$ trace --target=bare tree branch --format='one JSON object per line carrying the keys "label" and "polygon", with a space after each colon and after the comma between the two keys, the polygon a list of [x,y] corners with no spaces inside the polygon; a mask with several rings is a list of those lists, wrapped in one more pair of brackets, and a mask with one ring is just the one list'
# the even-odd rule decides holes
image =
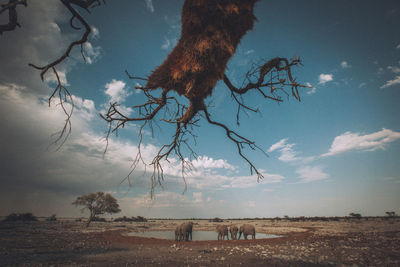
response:
{"label": "bare tree branch", "polygon": [[238,105],[236,116],[237,123],[239,126],[239,115],[241,110],[245,111],[258,112],[258,109],[249,107],[250,106],[245,105],[241,96],[245,94],[251,90],[255,90],[264,98],[279,102],[283,101],[281,97],[276,93],[279,91],[286,93],[284,87],[291,87],[292,96],[299,101],[301,101],[298,89],[300,87],[310,87],[308,86],[297,83],[292,74],[291,67],[301,64],[301,60],[295,56],[293,59],[288,60],[284,58],[277,57],[261,64],[256,64],[246,73],[247,85],[241,88],[238,88],[234,86],[226,75],[224,75],[223,81],[231,92],[231,95]]}
{"label": "bare tree branch", "polygon": [[17,5],[23,5],[27,8],[27,0],[9,0],[9,2],[10,3],[1,5],[0,14],[7,10],[8,10],[9,22],[6,24],[0,25],[0,35],[2,35],[4,31],[11,31],[15,30],[16,26],[21,27],[21,26],[18,22],[18,18],[17,11],[16,9]]}
{"label": "bare tree branch", "polygon": [[[127,122],[144,122],[139,129],[138,138],[139,136],[138,150],[137,154],[133,162],[131,171],[123,181],[128,181],[129,185],[131,184],[130,180],[130,176],[140,163],[145,166],[151,166],[152,171],[151,178],[152,187],[151,188],[151,196],[153,197],[156,186],[162,187],[162,183],[164,180],[164,172],[163,165],[170,163],[169,158],[173,156],[177,157],[181,165],[181,176],[184,180],[186,192],[186,182],[185,177],[193,168],[191,160],[197,158],[198,156],[190,144],[189,139],[196,143],[196,137],[193,131],[193,127],[196,127],[199,120],[195,118],[199,110],[203,109],[204,105],[203,102],[198,102],[192,101],[189,106],[180,103],[176,97],[168,96],[169,90],[163,89],[159,97],[153,96],[148,88],[137,86],[136,88],[142,90],[147,99],[144,104],[133,106],[132,108],[138,116],[136,117],[130,117],[124,114],[119,108],[118,103],[110,103],[110,106],[106,114],[99,114],[103,119],[107,121],[109,125],[109,129],[106,137],[107,143],[111,133],[116,133],[119,129],[124,127]],[[153,134],[152,124],[156,117],[162,122],[169,124],[175,125],[175,131],[171,142],[162,146],[154,157],[151,162],[146,162],[142,155],[142,149],[143,133],[145,126],[149,126]],[[145,78],[135,77],[126,72],[130,79],[136,79],[143,80]],[[159,114],[161,110],[165,110],[163,114]]]}
{"label": "bare tree branch", "polygon": [[[84,26],[85,30],[81,38],[70,43],[64,53],[60,57],[44,66],[40,66],[30,63],[28,65],[41,71],[40,76],[43,82],[46,73],[50,70],[52,70],[56,77],[56,86],[52,94],[49,99],[49,104],[54,97],[58,96],[59,103],[67,117],[64,127],[59,133],[59,135],[55,143],[57,143],[61,140],[63,140],[59,149],[69,136],[71,129],[71,124],[70,120],[72,115],[74,105],[70,94],[63,83],[56,68],[62,62],[69,57],[72,50],[75,46],[80,46],[80,51],[83,59],[86,63],[86,59],[84,52],[83,45],[88,41],[88,37],[91,32],[91,27],[86,21],[72,5],[80,7],[90,13],[89,8],[101,5],[101,0],[60,0],[63,5],[68,9],[71,14],[70,24],[71,28],[78,30],[82,29],[73,24],[74,20],[78,20],[80,24]],[[70,111],[66,111],[64,104],[66,101],[66,95],[71,100],[70,103],[72,107]],[[105,1],[102,1],[105,5]]]}
{"label": "bare tree branch", "polygon": [[257,168],[254,165],[243,153],[243,149],[244,147],[248,147],[253,150],[257,149],[264,153],[266,156],[266,153],[252,141],[238,134],[230,129],[225,125],[221,123],[211,120],[210,115],[205,107],[203,110],[206,118],[209,123],[217,126],[224,129],[228,138],[236,144],[238,151],[239,155],[249,164],[250,168],[250,172],[252,175],[254,171],[255,172],[257,176],[257,180],[259,183],[260,179],[264,178],[261,172],[259,172]]}
{"label": "bare tree branch", "polygon": [[[195,142],[196,138],[192,131],[193,126],[197,126],[199,119],[197,115],[202,110],[205,118],[209,124],[217,126],[223,129],[228,139],[235,143],[239,155],[246,161],[249,166],[251,174],[256,173],[258,182],[263,178],[262,174],[244,153],[246,147],[252,150],[258,150],[267,155],[256,143],[235,132],[223,123],[212,120],[202,97],[187,97],[189,101],[188,106],[179,103],[178,99],[167,95],[171,90],[163,88],[159,97],[155,97],[150,92],[154,89],[141,86],[135,86],[142,91],[148,100],[143,104],[132,107],[140,115],[136,117],[125,116],[119,109],[118,103],[111,103],[107,113],[100,116],[109,123],[109,129],[106,140],[108,140],[110,133],[116,132],[127,123],[132,121],[139,122],[144,122],[139,131],[139,137],[138,152],[133,162],[131,171],[126,178],[130,184],[130,176],[140,163],[146,166],[152,166],[151,183],[152,181],[151,196],[153,196],[155,187],[158,186],[162,187],[162,181],[164,181],[164,173],[163,164],[169,162],[169,157],[174,156],[181,162],[181,175],[184,180],[187,174],[193,167],[183,151],[183,145],[191,157],[197,156],[185,137],[191,136]],[[294,57],[294,59],[276,58],[254,66],[246,73],[247,84],[241,88],[234,87],[226,75],[222,77],[238,106],[236,117],[238,125],[240,111],[258,112],[258,109],[245,105],[242,98],[249,91],[254,90],[265,98],[279,102],[283,101],[278,91],[286,93],[284,87],[291,88],[292,96],[300,102],[298,88],[307,86],[297,83],[292,74],[291,68],[301,63],[299,58]],[[163,145],[158,151],[151,162],[147,162],[143,159],[141,149],[143,138],[143,129],[147,124],[153,133],[152,123],[157,115],[160,121],[175,125],[175,132],[170,143]],[[128,78],[135,80],[146,80],[148,79],[132,76],[126,71]],[[170,106],[175,107],[174,111],[164,112],[164,115],[160,114],[161,110],[169,110]]]}

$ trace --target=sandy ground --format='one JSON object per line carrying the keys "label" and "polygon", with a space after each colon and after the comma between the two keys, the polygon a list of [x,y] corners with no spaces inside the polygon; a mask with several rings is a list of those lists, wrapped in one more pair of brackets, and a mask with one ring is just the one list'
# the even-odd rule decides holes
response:
{"label": "sandy ground", "polygon": [[[24,223],[0,223],[0,266],[17,265],[44,266],[57,265],[130,266],[252,266],[315,266],[338,265],[353,266],[357,265],[380,266],[400,266],[400,219],[378,219],[325,222],[298,222],[259,220],[249,221],[226,221],[221,224],[237,224],[250,223],[256,226],[256,232],[281,235],[280,238],[248,240],[178,242],[171,240],[126,236],[128,232],[141,230],[174,230],[176,225],[182,222],[181,220],[154,220],[144,223],[123,223],[109,222],[105,223],[95,222],[88,228],[83,227],[84,223],[66,219],[50,222],[43,221]],[[194,221],[194,230],[214,230],[219,223],[212,223],[205,220]]]}

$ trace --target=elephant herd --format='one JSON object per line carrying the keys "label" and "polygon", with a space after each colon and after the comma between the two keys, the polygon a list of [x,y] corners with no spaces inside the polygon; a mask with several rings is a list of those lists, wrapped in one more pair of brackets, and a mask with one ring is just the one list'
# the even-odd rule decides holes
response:
{"label": "elephant herd", "polygon": [[[241,235],[243,234],[245,240],[250,234],[254,240],[256,232],[254,226],[250,224],[242,224],[239,228],[235,225],[229,225],[231,226],[223,225],[217,225],[216,229],[218,236],[218,240],[224,240],[226,235],[227,240],[229,240],[229,232],[231,235],[232,240],[240,239]],[[175,240],[178,241],[183,241],[183,240],[187,241],[192,240],[193,222],[185,222],[175,228]],[[239,237],[236,236],[239,232]]]}

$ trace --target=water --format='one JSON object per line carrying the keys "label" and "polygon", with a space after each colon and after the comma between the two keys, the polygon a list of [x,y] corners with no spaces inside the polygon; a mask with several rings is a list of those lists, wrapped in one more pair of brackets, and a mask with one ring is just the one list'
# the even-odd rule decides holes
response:
{"label": "water", "polygon": [[[145,231],[143,232],[132,232],[128,233],[128,236],[133,236],[150,238],[167,239],[174,240],[175,238],[175,232],[173,231]],[[218,240],[218,236],[217,232],[213,231],[193,231],[192,236],[193,241],[208,240]],[[279,237],[280,236],[270,234],[258,233],[256,233],[256,239],[260,239],[273,238]],[[242,234],[241,240],[245,239],[244,238]],[[251,239],[251,236],[248,236],[249,239]],[[231,239],[230,236],[229,234],[229,239]],[[226,241],[226,236],[225,239]]]}

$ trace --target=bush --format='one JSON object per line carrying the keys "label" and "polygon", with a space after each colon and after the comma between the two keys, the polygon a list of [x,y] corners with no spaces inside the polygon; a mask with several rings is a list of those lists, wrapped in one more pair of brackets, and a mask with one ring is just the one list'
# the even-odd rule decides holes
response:
{"label": "bush", "polygon": [[114,219],[114,222],[147,222],[147,219],[141,216],[133,217],[129,218],[129,217],[124,216],[122,217],[121,217]]}
{"label": "bush", "polygon": [[4,220],[5,221],[13,222],[18,221],[37,221],[36,215],[35,217],[32,213],[24,213],[20,214],[12,213],[11,214],[7,216]]}
{"label": "bush", "polygon": [[54,214],[52,215],[45,220],[47,221],[57,221],[56,214]]}
{"label": "bush", "polygon": [[223,222],[223,219],[216,217],[214,218],[209,220],[209,222]]}
{"label": "bush", "polygon": [[92,221],[97,222],[106,222],[106,219],[104,218],[98,217],[94,217],[92,220]]}

